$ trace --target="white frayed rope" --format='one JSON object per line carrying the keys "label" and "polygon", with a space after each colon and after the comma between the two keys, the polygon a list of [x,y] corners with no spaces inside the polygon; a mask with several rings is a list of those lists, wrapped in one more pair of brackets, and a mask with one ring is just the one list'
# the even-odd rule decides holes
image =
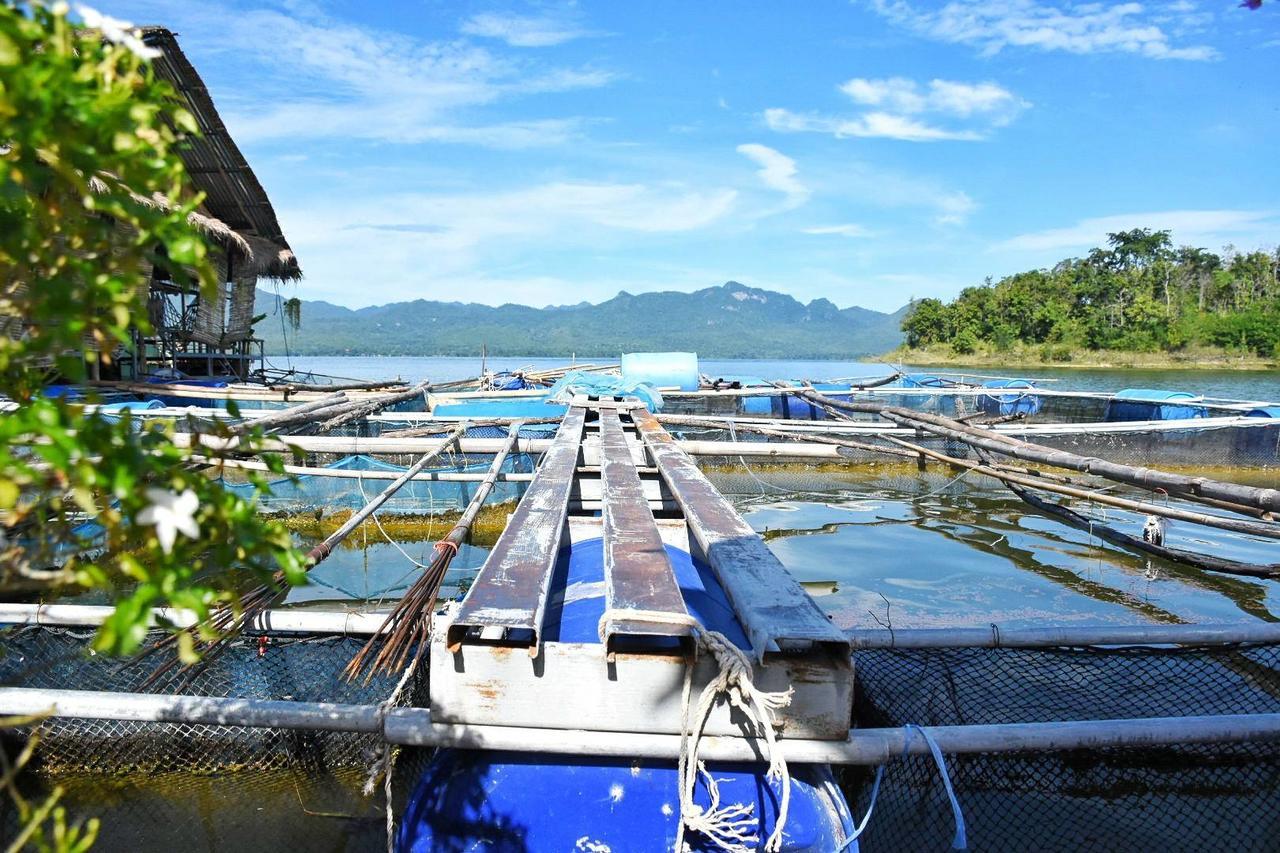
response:
{"label": "white frayed rope", "polygon": [[[753,668],[750,659],[722,633],[706,629],[691,615],[648,610],[610,609],[601,616],[598,626],[600,640],[604,644],[607,624],[612,621],[631,620],[688,627],[694,637],[697,651],[709,653],[716,661],[720,672],[700,693],[692,721],[689,715],[693,661],[689,662],[685,676],[682,703],[681,749],[679,758],[680,818],[676,847],[677,853],[688,850],[684,842],[685,831],[698,833],[729,853],[748,853],[758,842],[759,818],[754,815],[754,804],[736,804],[721,806],[718,784],[698,758],[698,750],[705,726],[716,703],[724,698],[747,717],[757,736],[763,736],[768,763],[767,778],[780,784],[781,798],[776,821],[764,849],[772,853],[780,850],[789,807],[790,777],[786,762],[777,746],[775,734],[775,712],[790,704],[793,689],[774,693],[760,691],[753,683]],[[709,806],[705,809],[694,802],[694,792],[699,773],[703,777],[709,796]]]}

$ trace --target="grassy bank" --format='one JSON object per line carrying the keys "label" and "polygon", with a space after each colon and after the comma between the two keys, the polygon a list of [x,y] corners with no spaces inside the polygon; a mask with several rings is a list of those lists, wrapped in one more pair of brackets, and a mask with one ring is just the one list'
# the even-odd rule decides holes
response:
{"label": "grassy bank", "polygon": [[882,357],[887,360],[913,365],[935,367],[956,366],[1006,368],[1032,368],[1061,367],[1108,369],[1268,370],[1278,367],[1276,360],[1210,347],[1198,347],[1172,352],[1145,352],[1079,349],[1054,345],[1018,345],[1002,350],[980,348],[971,353],[960,354],[947,345],[918,348],[902,347]]}

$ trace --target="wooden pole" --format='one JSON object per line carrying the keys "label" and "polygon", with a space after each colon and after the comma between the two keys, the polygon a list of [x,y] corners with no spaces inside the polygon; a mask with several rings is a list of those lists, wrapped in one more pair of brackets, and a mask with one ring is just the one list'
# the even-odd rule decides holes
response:
{"label": "wooden pole", "polygon": [[[415,647],[421,650],[429,640],[433,613],[440,586],[450,563],[467,537],[474,522],[500,474],[504,462],[517,443],[520,424],[516,422],[512,427],[505,446],[495,457],[485,477],[462,515],[443,540],[436,544],[434,557],[387,617],[378,633],[386,635],[386,641],[368,666],[366,682],[380,671],[398,671],[403,669]],[[377,637],[370,639],[343,670],[347,679],[354,679],[366,668],[369,658],[380,641]]]}
{"label": "wooden pole", "polygon": [[848,411],[878,414],[904,426],[922,428],[932,433],[970,444],[992,452],[1089,474],[1155,491],[1163,488],[1166,492],[1206,497],[1274,512],[1280,511],[1280,490],[1223,482],[1204,477],[1181,475],[1144,467],[1124,465],[1093,457],[1086,457],[969,426],[952,419],[896,407],[887,407],[872,403],[848,403],[811,392],[802,392],[800,396],[817,398],[825,404]]}
{"label": "wooden pole", "polygon": [[453,431],[441,446],[425,454],[370,501],[360,510],[352,515],[341,527],[310,551],[307,555],[308,562],[312,567],[328,557],[332,550],[401,488],[461,438],[467,428],[465,424]]}

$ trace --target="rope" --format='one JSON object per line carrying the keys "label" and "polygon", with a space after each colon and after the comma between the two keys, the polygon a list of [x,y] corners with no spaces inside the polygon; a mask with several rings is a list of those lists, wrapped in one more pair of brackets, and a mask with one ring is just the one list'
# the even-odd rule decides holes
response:
{"label": "rope", "polygon": [[937,742],[927,730],[915,724],[904,724],[904,757],[907,751],[913,731],[919,732],[926,742],[940,773],[951,807],[955,824],[955,832],[952,843],[952,849],[962,850],[967,848],[965,823],[959,802],[954,790],[945,759]]}
{"label": "rope", "polygon": [[853,831],[836,850],[836,853],[842,853],[853,845],[863,833],[869,824],[875,807],[886,765],[881,764],[877,767],[867,809],[862,820]]}
{"label": "rope", "polygon": [[[764,736],[768,766],[766,778],[779,783],[781,798],[775,825],[763,849],[769,853],[780,851],[790,802],[790,773],[774,737],[775,712],[791,703],[792,688],[782,693],[767,693],[754,687],[752,661],[720,632],[705,629],[698,620],[686,613],[619,608],[605,610],[598,623],[598,633],[603,644],[608,621],[624,619],[690,627],[698,651],[712,655],[720,671],[701,691],[691,723],[689,715],[693,660],[686,670],[682,701],[682,734],[678,770],[680,818],[676,842],[676,853],[686,852],[685,831],[700,834],[722,850],[732,853],[748,853],[758,845],[759,818],[754,815],[754,804],[721,805],[718,784],[698,757],[699,745],[712,710],[722,697],[745,715],[751,726]],[[705,809],[693,801],[699,773],[709,794],[709,805]]]}
{"label": "rope", "polygon": [[[387,841],[387,853],[395,853],[395,817],[392,786],[394,765],[399,753],[399,747],[384,743],[380,747],[378,756],[374,760],[362,790],[363,796],[367,797],[372,795],[379,776],[384,779],[385,821]],[[385,718],[386,714],[395,706],[401,694],[415,673],[422,656],[423,646],[419,645],[412,661],[391,693],[379,706],[379,716]]]}

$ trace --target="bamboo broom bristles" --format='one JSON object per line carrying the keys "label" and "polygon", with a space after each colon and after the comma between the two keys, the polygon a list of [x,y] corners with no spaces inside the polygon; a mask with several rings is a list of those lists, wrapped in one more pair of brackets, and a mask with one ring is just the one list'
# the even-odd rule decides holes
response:
{"label": "bamboo broom bristles", "polygon": [[[435,547],[436,554],[420,576],[410,587],[389,615],[379,633],[386,636],[384,641],[377,634],[352,658],[342,675],[349,680],[354,680],[363,672],[367,684],[377,672],[396,672],[402,670],[409,659],[410,652],[429,640],[434,607],[440,587],[449,565],[467,536],[490,492],[508,455],[517,444],[521,423],[512,424],[506,445],[495,457],[486,475],[457,523]],[[370,663],[370,657],[381,642],[381,647]]]}

